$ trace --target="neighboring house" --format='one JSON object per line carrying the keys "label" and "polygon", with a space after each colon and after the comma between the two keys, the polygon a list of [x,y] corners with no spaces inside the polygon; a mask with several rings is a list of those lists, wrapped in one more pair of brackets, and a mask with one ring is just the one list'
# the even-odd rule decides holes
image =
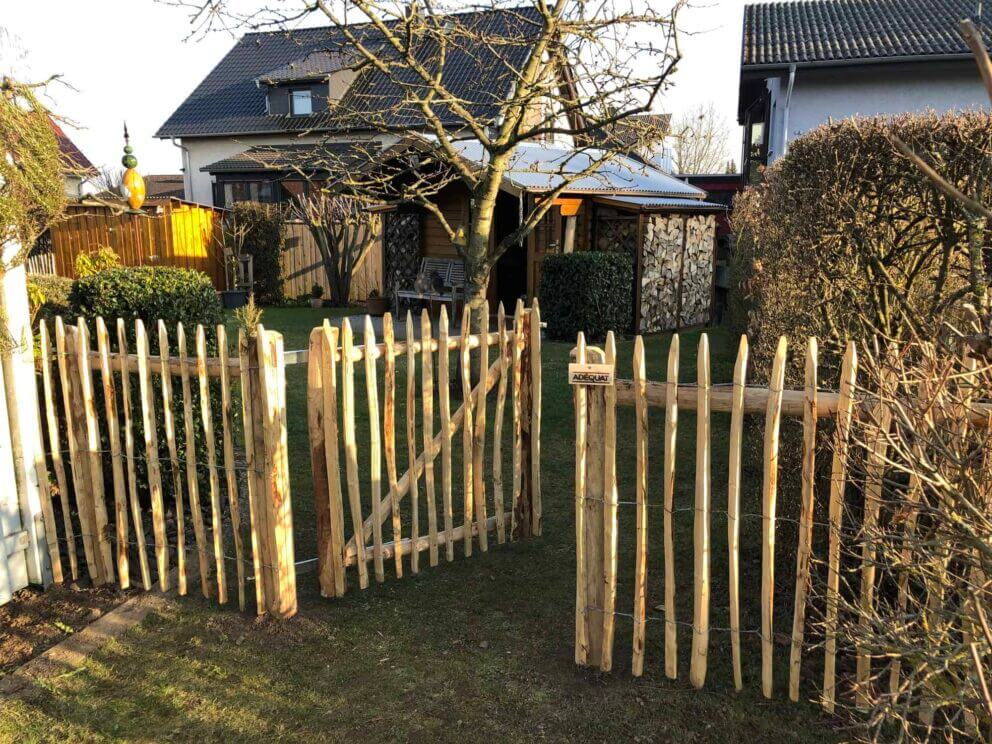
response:
{"label": "neighboring house", "polygon": [[147,198],[151,199],[162,198],[170,198],[184,200],[185,196],[184,176],[181,174],[151,174],[144,176]]}
{"label": "neighboring house", "polygon": [[[405,91],[369,67],[356,75],[348,45],[339,29],[320,28],[245,35],[160,128],[156,136],[171,139],[182,148],[186,199],[227,208],[236,201],[287,202],[303,193],[315,181],[334,180],[334,171],[400,161],[428,134],[420,110],[404,107]],[[724,207],[704,201],[706,194],[645,162],[660,155],[652,149],[642,154],[632,147],[630,157],[619,157],[570,186],[524,243],[506,251],[498,261],[489,284],[490,300],[512,307],[517,298],[534,296],[539,288],[541,259],[548,253],[595,249],[628,252],[635,267],[635,314],[631,326],[650,331],[709,322],[711,314],[715,217]],[[444,85],[479,119],[495,123],[502,111],[497,101],[512,95],[515,76],[506,72],[523,66],[532,50],[525,42],[538,20],[535,9],[476,11],[459,15],[459,25],[477,31],[463,47],[453,43],[443,68]],[[506,176],[496,207],[494,237],[497,241],[516,229],[526,208],[561,183],[561,172],[583,173],[594,160],[559,136],[521,144]],[[384,295],[413,286],[424,258],[458,261],[458,254],[434,213],[414,205],[395,205],[386,215],[381,252],[367,260],[381,262]],[[466,224],[471,200],[460,180],[442,189],[434,199],[450,225]],[[484,153],[477,140],[459,139],[460,154],[468,161],[480,162]],[[667,123],[667,117],[652,115],[629,124],[642,131]],[[371,26],[353,26],[355,34],[368,34],[363,43],[378,44]],[[461,125],[453,113],[441,123],[453,132]],[[403,134],[381,135],[383,125],[395,128]],[[621,126],[602,136],[627,136]]]}
{"label": "neighboring house", "polygon": [[82,188],[84,183],[97,174],[96,169],[90,161],[54,120],[49,119],[57,140],[61,157],[63,162],[63,177],[66,195],[71,199],[77,200],[83,197]]}
{"label": "neighboring house", "polygon": [[674,172],[674,158],[671,140],[671,114],[662,114],[648,113],[629,117],[607,131],[600,130],[596,136],[597,141],[611,140],[631,149],[631,154],[668,173]]}
{"label": "neighboring house", "polygon": [[988,44],[992,43],[989,23],[977,16],[983,4],[977,0],[806,0],[751,5],[745,7],[738,118],[744,129],[742,173],[748,182],[757,180],[763,167],[786,153],[789,140],[831,119],[932,110],[939,112],[989,106],[975,61],[957,31],[962,18],[975,18]]}

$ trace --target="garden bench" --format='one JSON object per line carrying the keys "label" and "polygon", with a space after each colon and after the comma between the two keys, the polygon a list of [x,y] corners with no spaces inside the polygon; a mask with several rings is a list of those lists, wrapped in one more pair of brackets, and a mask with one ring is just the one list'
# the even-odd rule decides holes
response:
{"label": "garden bench", "polygon": [[400,300],[425,300],[431,303],[438,301],[451,303],[454,317],[459,294],[464,298],[465,290],[465,272],[462,260],[432,257],[424,257],[420,269],[412,288],[394,288],[394,311],[398,317]]}

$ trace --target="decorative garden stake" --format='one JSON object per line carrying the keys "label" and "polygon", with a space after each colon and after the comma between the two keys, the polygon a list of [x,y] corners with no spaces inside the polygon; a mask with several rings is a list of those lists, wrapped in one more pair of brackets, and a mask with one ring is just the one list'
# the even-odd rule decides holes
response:
{"label": "decorative garden stake", "polygon": [[133,153],[133,149],[129,144],[129,136],[125,121],[124,128],[124,155],[121,160],[122,165],[126,168],[122,178],[121,190],[122,194],[126,199],[132,211],[138,211],[145,201],[146,191],[145,183],[140,173],[136,170],[137,160]]}

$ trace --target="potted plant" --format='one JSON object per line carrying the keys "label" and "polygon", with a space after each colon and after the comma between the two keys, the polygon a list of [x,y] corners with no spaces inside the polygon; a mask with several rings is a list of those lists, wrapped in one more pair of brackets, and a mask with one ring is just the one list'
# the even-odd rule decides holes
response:
{"label": "potted plant", "polygon": [[221,239],[224,258],[225,278],[226,289],[221,291],[222,306],[227,309],[237,309],[246,305],[253,284],[252,269],[253,258],[246,250],[246,242],[249,236],[249,226],[230,214],[223,222]]}
{"label": "potted plant", "polygon": [[365,302],[365,309],[367,314],[373,316],[383,316],[388,310],[388,302],[386,298],[380,296],[377,289],[373,288],[370,292]]}
{"label": "potted plant", "polygon": [[318,309],[323,307],[323,299],[322,299],[324,291],[322,285],[315,283],[311,289],[311,308]]}

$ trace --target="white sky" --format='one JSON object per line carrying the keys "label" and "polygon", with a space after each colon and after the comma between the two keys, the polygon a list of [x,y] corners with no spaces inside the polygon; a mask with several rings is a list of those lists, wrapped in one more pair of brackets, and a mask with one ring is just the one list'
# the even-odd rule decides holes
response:
{"label": "white sky", "polygon": [[[0,37],[0,62],[6,72],[13,57],[16,71],[26,72],[36,79],[59,73],[71,88],[56,84],[49,89],[50,108],[76,125],[65,129],[95,165],[117,167],[122,153],[122,123],[126,118],[141,173],[179,173],[179,151],[168,142],[152,138],[156,130],[235,42],[230,35],[219,31],[186,42],[191,31],[187,10],[147,0],[4,0],[0,26],[7,38]],[[736,111],[743,6],[746,0],[693,0],[681,17],[683,61],[660,110],[676,114],[695,105],[713,101],[733,125]],[[734,124],[727,155],[739,160],[739,137]]]}

